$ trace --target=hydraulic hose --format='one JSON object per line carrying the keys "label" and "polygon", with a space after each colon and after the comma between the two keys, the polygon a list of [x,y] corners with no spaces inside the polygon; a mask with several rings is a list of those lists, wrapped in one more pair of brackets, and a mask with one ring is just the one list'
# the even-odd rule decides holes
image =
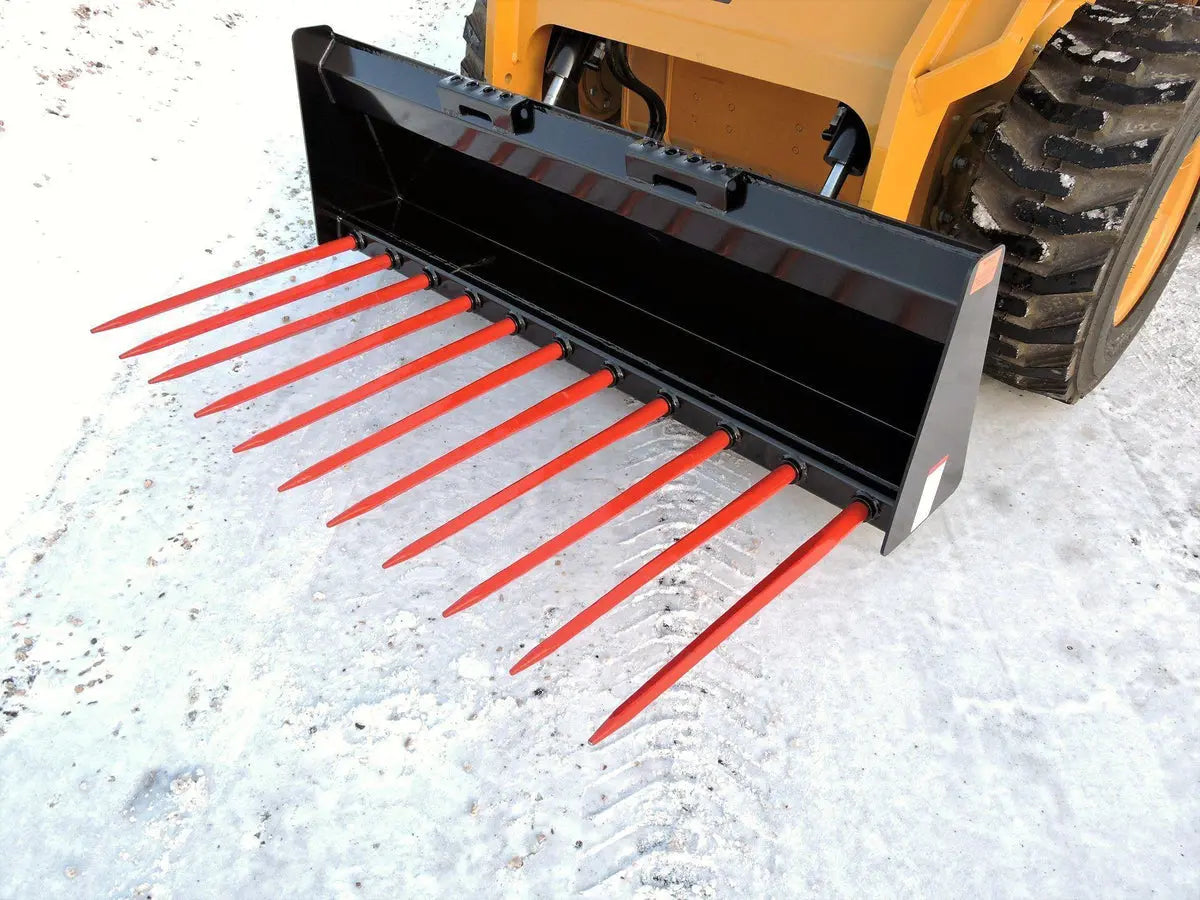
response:
{"label": "hydraulic hose", "polygon": [[660,140],[666,132],[666,107],[661,97],[651,88],[639,79],[633,72],[628,61],[627,48],[624,43],[610,42],[609,47],[610,66],[618,82],[635,93],[645,101],[649,110],[649,122],[646,136],[655,140]]}

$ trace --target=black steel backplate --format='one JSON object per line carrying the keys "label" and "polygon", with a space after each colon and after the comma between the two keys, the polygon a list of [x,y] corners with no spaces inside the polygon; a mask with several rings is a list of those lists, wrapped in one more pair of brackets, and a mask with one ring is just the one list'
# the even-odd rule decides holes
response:
{"label": "black steel backplate", "polygon": [[296,31],[294,45],[318,236],[322,241],[350,233],[397,256],[405,273],[428,271],[441,295],[471,294],[487,319],[517,315],[530,341],[566,340],[574,364],[592,371],[606,364],[622,372],[621,389],[636,397],[670,396],[679,420],[705,434],[722,425],[736,433],[735,451],[769,468],[789,459],[804,466],[804,487],[835,505],[861,495],[872,499],[888,553],[952,492],[960,481],[1003,251],[985,253],[959,242],[679,150],[641,144],[640,136],[391,54],[318,27]]}

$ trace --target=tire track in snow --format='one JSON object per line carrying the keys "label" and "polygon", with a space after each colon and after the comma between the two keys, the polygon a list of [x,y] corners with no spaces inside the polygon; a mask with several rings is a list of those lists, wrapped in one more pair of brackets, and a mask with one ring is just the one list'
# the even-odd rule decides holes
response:
{"label": "tire track in snow", "polygon": [[[774,855],[772,834],[777,833],[762,797],[770,790],[767,777],[741,750],[725,745],[716,750],[703,722],[715,707],[745,707],[746,697],[738,682],[758,677],[757,666],[729,665],[718,653],[605,744],[619,761],[588,784],[583,793],[583,814],[602,836],[582,863],[576,889],[603,895],[624,881],[646,888],[710,896],[734,890],[745,874],[746,859],[770,860]],[[757,568],[752,553],[758,541],[737,522],[641,589],[582,639],[614,649],[605,667],[613,678],[604,685],[620,699],[637,687],[739,595]],[[671,483],[614,523],[613,544],[621,550],[614,568],[613,585],[662,552],[743,491],[762,472],[723,453]],[[658,436],[637,446],[630,467],[640,472],[659,465],[698,441],[699,435],[668,422]],[[767,731],[768,721],[748,721],[750,746]],[[758,853],[746,854],[748,846],[758,846]],[[769,870],[755,875],[768,880]]]}

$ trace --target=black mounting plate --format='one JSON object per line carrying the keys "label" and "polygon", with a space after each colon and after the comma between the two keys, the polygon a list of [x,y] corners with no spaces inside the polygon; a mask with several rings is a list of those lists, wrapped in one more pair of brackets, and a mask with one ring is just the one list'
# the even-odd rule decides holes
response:
{"label": "black mounting plate", "polygon": [[570,360],[586,370],[609,364],[623,372],[622,390],[644,399],[664,392],[677,402],[676,418],[705,433],[722,424],[737,431],[736,451],[769,468],[786,459],[804,464],[806,489],[837,505],[869,496],[888,553],[955,489],[961,477],[1003,252],[989,252],[758,176],[637,142],[641,137],[405,58],[316,27],[295,32],[294,46],[319,239],[350,233],[399,255],[405,272],[429,271],[445,296],[469,292],[489,319],[518,313],[530,341],[566,339],[574,349]]}

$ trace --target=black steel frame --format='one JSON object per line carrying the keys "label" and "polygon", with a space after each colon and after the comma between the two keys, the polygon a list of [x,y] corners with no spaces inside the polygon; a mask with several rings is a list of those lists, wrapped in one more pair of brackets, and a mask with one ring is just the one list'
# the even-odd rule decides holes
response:
{"label": "black steel frame", "polygon": [[887,554],[913,530],[931,466],[948,456],[938,488],[923,510],[943,502],[960,482],[999,274],[998,256],[908,225],[790,187],[390,53],[316,27],[295,32],[294,47],[319,239],[356,234],[365,249],[387,248],[404,273],[428,272],[441,295],[470,294],[489,320],[515,314],[532,342],[562,339],[573,349],[569,360],[590,372],[606,364],[622,373],[621,389],[640,399],[665,394],[676,404],[675,417],[705,434],[722,425],[737,433],[735,451],[769,468],[789,459],[803,466],[803,487],[837,505],[870,497]]}

